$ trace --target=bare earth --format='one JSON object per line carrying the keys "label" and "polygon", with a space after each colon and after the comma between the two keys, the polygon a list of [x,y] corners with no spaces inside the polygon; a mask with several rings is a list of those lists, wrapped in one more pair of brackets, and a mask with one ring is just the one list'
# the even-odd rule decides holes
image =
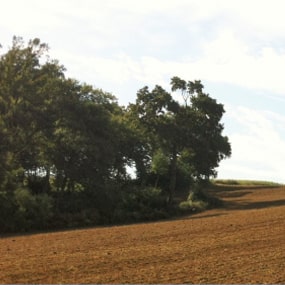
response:
{"label": "bare earth", "polygon": [[218,191],[218,195],[227,201],[225,208],[212,210],[177,220],[135,225],[51,233],[9,237],[0,238],[0,283],[281,283],[285,283],[285,188],[240,188],[236,187],[226,191]]}

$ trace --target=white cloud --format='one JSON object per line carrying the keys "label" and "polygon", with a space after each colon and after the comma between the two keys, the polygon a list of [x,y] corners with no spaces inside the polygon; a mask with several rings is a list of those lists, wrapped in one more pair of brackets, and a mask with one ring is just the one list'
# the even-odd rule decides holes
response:
{"label": "white cloud", "polygon": [[230,178],[258,179],[267,180],[274,180],[278,182],[285,182],[284,170],[285,168],[285,139],[280,136],[279,130],[275,124],[285,120],[285,116],[272,114],[271,112],[251,109],[243,107],[231,107],[228,111],[231,118],[239,123],[240,129],[231,134],[229,137],[232,147],[232,157],[228,160],[223,161],[219,169],[219,177]]}
{"label": "white cloud", "polygon": [[246,44],[238,40],[228,31],[224,31],[213,42],[209,43],[205,46],[204,54],[201,58],[182,61],[163,60],[149,56],[143,56],[139,58],[134,58],[123,53],[110,57],[99,57],[87,55],[70,55],[68,59],[65,51],[58,57],[64,62],[69,62],[71,69],[80,64],[82,75],[88,77],[87,73],[93,73],[94,77],[99,76],[113,82],[119,81],[123,82],[133,80],[139,80],[145,84],[160,83],[169,78],[175,75],[179,75],[188,79],[193,79],[193,75],[198,79],[232,84],[254,89],[258,89],[280,94],[285,96],[285,83],[284,79],[285,69],[285,54],[279,54],[271,48],[264,48],[259,56],[251,55],[248,51]]}
{"label": "white cloud", "polygon": [[285,71],[285,53],[280,53],[272,48],[264,47],[261,50],[260,54],[253,54],[250,50],[250,46],[239,38],[229,29],[221,30],[217,37],[211,42],[204,44],[204,55],[196,61],[188,63],[194,68],[196,74],[200,75],[199,77],[210,81],[223,82],[242,86],[250,88],[270,91],[285,94],[285,82],[283,78],[283,75]]}
{"label": "white cloud", "polygon": [[263,37],[274,36],[283,36],[283,32],[285,27],[284,15],[285,3],[283,0],[273,0],[267,1],[253,0],[249,1],[245,0],[239,1],[227,1],[232,14],[238,15],[240,21],[247,25],[248,31],[253,33],[258,31],[258,36]]}
{"label": "white cloud", "polygon": [[[117,0],[96,1],[92,0],[76,1],[78,0],[60,1],[11,0],[5,2],[0,12],[0,23],[5,35],[9,31],[13,34],[24,36],[28,39],[37,36],[41,37],[51,45],[52,51],[61,62],[66,65],[73,74],[86,82],[90,78],[101,78],[113,82],[124,82],[134,80],[139,80],[145,84],[160,83],[174,75],[179,75],[190,79],[194,76],[199,79],[218,82],[222,82],[279,93],[285,95],[285,82],[283,78],[285,71],[285,50],[275,48],[274,44],[266,41],[276,37],[279,41],[278,47],[285,44],[284,32],[285,24],[283,13],[285,6],[285,2],[281,0],[260,1],[228,0],[207,1],[181,0],[147,0],[143,1]],[[183,50],[183,54],[179,58],[175,49],[180,45],[189,45],[190,49]],[[199,55],[193,53],[191,49],[191,41],[195,45],[196,40],[199,44]],[[255,38],[261,36],[267,39],[257,45],[252,43],[251,37]],[[168,60],[159,56],[159,50],[169,49]],[[173,31],[164,30],[166,19],[173,23]],[[142,49],[135,55],[130,55],[128,47],[133,45],[133,53],[137,49]],[[199,27],[200,32],[193,35],[190,30]],[[175,29],[183,29],[184,34],[176,35]],[[158,51],[155,55],[150,54],[152,50]]]}
{"label": "white cloud", "polygon": [[[277,94],[285,99],[285,35],[284,0],[201,0],[146,0],[142,1],[126,0],[51,0],[47,1],[29,0],[2,0],[0,12],[0,43],[4,46],[9,45],[13,35],[23,36],[26,41],[37,36],[51,46],[51,57],[59,59],[67,68],[69,76],[112,92],[120,98],[126,97],[134,99],[136,91],[145,85],[160,84],[167,89],[171,77],[176,75],[189,80],[197,79],[235,86],[239,86],[268,93],[268,100]],[[245,178],[285,181],[282,171],[285,167],[285,138],[285,117],[272,111],[263,111],[242,107],[231,107],[227,114],[241,129],[229,130],[233,149],[233,157],[223,162],[218,172],[231,178],[241,175]],[[128,90],[123,86],[131,86],[136,89]]]}

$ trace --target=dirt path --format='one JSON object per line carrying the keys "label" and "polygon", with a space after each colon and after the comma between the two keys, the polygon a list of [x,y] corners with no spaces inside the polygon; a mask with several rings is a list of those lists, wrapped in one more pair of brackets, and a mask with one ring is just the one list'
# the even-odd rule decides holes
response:
{"label": "dirt path", "polygon": [[172,221],[127,226],[71,231],[25,236],[9,237],[0,239],[0,283],[285,283],[285,188],[249,189],[232,188],[227,190],[219,190],[218,195],[226,200],[225,208],[207,211],[190,217]]}

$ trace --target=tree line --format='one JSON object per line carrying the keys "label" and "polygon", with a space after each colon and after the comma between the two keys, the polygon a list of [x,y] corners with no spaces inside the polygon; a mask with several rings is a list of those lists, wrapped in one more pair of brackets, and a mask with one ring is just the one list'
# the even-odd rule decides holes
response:
{"label": "tree line", "polygon": [[[14,37],[10,49],[0,56],[0,232],[22,231],[102,224],[121,223],[168,217],[176,211],[175,195],[179,192],[188,192],[217,174],[216,169],[222,159],[230,156],[231,148],[227,137],[222,134],[224,127],[221,120],[225,111],[223,106],[204,92],[201,81],[186,81],[178,77],[173,77],[170,83],[172,94],[157,85],[151,90],[146,86],[138,91],[135,103],[120,107],[115,96],[109,93],[65,76],[65,68],[56,60],[50,59],[48,55],[48,45],[35,38],[26,44],[21,37]],[[173,98],[173,93],[180,93],[182,104]]]}

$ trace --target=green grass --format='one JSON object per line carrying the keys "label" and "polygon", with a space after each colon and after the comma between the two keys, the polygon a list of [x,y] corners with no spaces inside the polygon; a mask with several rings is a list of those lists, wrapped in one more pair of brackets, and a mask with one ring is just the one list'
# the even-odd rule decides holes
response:
{"label": "green grass", "polygon": [[241,186],[272,186],[270,187],[277,186],[282,186],[282,184],[274,182],[268,181],[249,180],[244,180],[226,179],[214,179],[210,181],[215,185],[225,185],[229,186],[231,185],[236,186],[234,185]]}
{"label": "green grass", "polygon": [[203,211],[208,207],[208,203],[204,201],[200,200],[195,201],[191,200],[186,200],[188,201],[184,201],[179,204],[179,208],[182,210],[187,211]]}

